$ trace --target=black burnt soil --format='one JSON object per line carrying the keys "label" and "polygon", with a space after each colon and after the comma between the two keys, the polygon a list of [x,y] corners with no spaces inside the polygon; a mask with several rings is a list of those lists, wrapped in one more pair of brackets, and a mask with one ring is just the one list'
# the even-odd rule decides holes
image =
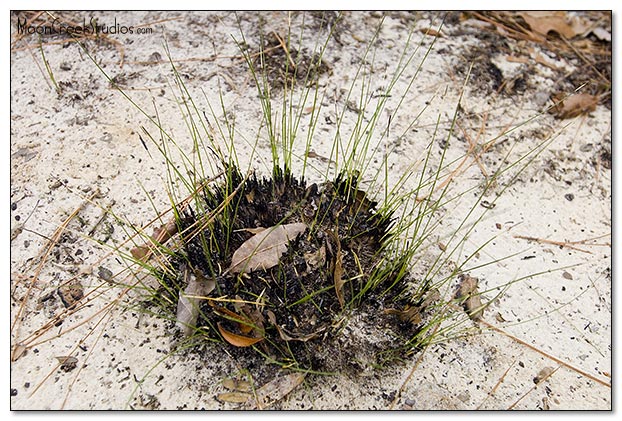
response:
{"label": "black burnt soil", "polygon": [[[182,247],[169,264],[178,272],[178,277],[165,277],[171,302],[175,302],[186,286],[181,272],[188,266],[205,278],[215,281],[215,287],[201,303],[197,327],[198,336],[215,340],[215,347],[221,346],[241,365],[260,377],[271,375],[263,367],[269,362],[295,369],[325,372],[357,372],[384,365],[416,350],[413,339],[421,329],[420,305],[424,297],[412,297],[407,268],[408,258],[388,260],[386,250],[391,237],[392,215],[376,209],[377,205],[358,187],[359,177],[341,174],[334,181],[310,185],[281,170],[276,170],[271,178],[259,178],[254,174],[246,178],[235,168],[228,168],[226,182],[202,192],[202,210],[188,209],[181,218],[180,232],[194,234],[181,239]],[[237,273],[228,272],[235,251],[254,235],[255,229],[303,222],[307,227],[289,242],[277,265],[269,268]],[[203,352],[214,352],[212,345],[202,348]],[[208,214],[210,223],[199,224]],[[201,232],[191,228],[201,225]],[[342,284],[338,295],[336,284]]]}

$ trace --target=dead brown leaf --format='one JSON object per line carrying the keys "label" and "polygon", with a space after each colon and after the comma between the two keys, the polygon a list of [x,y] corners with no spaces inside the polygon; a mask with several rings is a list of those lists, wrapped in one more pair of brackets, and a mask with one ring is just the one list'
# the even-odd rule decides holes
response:
{"label": "dead brown leaf", "polygon": [[248,401],[252,396],[251,394],[242,392],[225,392],[217,395],[216,399],[222,402],[235,403],[244,403]]}
{"label": "dead brown leaf", "polygon": [[199,302],[202,297],[210,293],[216,286],[215,280],[206,278],[200,270],[191,270],[188,266],[184,266],[183,270],[185,280],[187,284],[186,288],[180,296],[177,305],[177,326],[181,328],[184,336],[187,337],[192,331],[196,323],[199,313]]}
{"label": "dead brown leaf", "polygon": [[54,357],[61,363],[60,368],[62,371],[69,372],[76,368],[78,361],[79,360],[75,357],[71,356],[56,356],[58,357]]}
{"label": "dead brown leaf", "polygon": [[586,93],[582,93],[561,99],[552,98],[557,104],[552,108],[550,112],[560,119],[568,119],[592,112],[595,110],[598,103],[598,97]]}
{"label": "dead brown leaf", "polygon": [[282,399],[302,383],[307,373],[302,373],[296,372],[285,376],[279,377],[265,384],[257,390],[255,396],[248,400],[245,406],[246,409],[264,409]]}
{"label": "dead brown leaf", "polygon": [[236,334],[228,331],[222,327],[221,323],[217,323],[218,330],[226,341],[232,345],[238,347],[246,347],[251,346],[263,340],[263,337],[249,337],[241,335]]}
{"label": "dead brown leaf", "polygon": [[525,21],[534,32],[545,36],[550,32],[555,32],[564,37],[570,39],[578,35],[582,35],[589,30],[589,23],[578,17],[570,16],[566,11],[530,11],[518,13]]}
{"label": "dead brown leaf", "polygon": [[418,31],[421,33],[422,33],[427,36],[440,37],[442,37],[442,33],[439,31],[429,28],[422,28]]}
{"label": "dead brown leaf", "polygon": [[277,265],[282,255],[287,249],[288,243],[298,235],[306,230],[307,225],[303,223],[293,223],[291,224],[279,225],[265,229],[247,240],[237,249],[233,255],[231,265],[227,272],[236,273],[247,273],[259,269],[269,269]]}
{"label": "dead brown leaf", "polygon": [[[172,219],[164,225],[160,227],[155,229],[151,237],[155,242],[161,244],[167,241],[178,231],[177,225],[175,219]],[[150,253],[153,247],[152,244],[147,243],[140,246],[135,247],[130,251],[133,257],[138,260],[146,260]]]}
{"label": "dead brown leaf", "polygon": [[455,297],[456,299],[460,300],[464,309],[472,320],[477,321],[481,320],[484,311],[484,307],[482,304],[481,298],[478,292],[478,278],[472,277],[468,275],[461,275],[459,285]]}

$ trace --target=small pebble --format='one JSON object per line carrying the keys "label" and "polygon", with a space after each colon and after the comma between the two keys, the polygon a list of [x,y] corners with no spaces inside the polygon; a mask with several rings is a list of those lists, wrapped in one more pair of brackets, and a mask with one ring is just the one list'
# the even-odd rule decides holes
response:
{"label": "small pebble", "polygon": [[102,266],[99,266],[98,271],[98,277],[106,281],[110,281],[113,277],[113,275],[112,271]]}

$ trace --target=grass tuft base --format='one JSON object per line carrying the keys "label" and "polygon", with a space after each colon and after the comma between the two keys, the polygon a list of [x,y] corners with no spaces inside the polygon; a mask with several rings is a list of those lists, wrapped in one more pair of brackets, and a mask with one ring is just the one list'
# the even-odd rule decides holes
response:
{"label": "grass tuft base", "polygon": [[[266,360],[289,368],[327,372],[360,372],[400,358],[416,349],[414,339],[420,331],[424,309],[422,297],[411,297],[407,281],[407,259],[388,259],[392,215],[376,210],[376,205],[358,186],[358,177],[342,174],[331,182],[307,185],[287,172],[276,170],[272,178],[243,177],[235,167],[227,170],[227,181],[202,192],[200,200],[202,211],[188,208],[179,220],[180,248],[169,264],[178,276],[163,279],[172,302],[176,302],[188,284],[186,272],[214,285],[209,294],[198,301],[199,313],[194,334],[221,341],[233,357],[256,359],[250,366],[256,366]],[[276,265],[268,268],[234,273],[229,270],[234,252],[252,237],[257,229],[297,223],[305,223],[306,229],[290,240]],[[222,209],[213,217],[205,218],[218,208]]]}

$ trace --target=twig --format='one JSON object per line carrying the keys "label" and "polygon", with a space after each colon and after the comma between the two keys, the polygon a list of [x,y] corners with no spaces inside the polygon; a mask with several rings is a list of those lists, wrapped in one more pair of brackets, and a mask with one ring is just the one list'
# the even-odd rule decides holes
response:
{"label": "twig", "polygon": [[[486,151],[484,150],[478,153],[477,150],[479,146],[477,142],[481,135],[483,131],[481,127],[475,139],[472,138],[460,124],[456,122],[457,125],[460,129],[465,137],[468,141],[470,146],[469,150],[473,149],[476,152],[472,155],[474,160],[478,165],[483,176],[488,178],[488,173],[482,163],[480,159],[481,155]],[[487,112],[484,117],[484,121],[482,123],[483,126],[487,117]]]}
{"label": "twig", "polygon": [[604,386],[611,388],[611,384],[597,377],[571,365],[568,363],[541,350],[518,338],[489,323],[484,320],[480,320],[480,323],[493,330],[504,335],[520,344],[525,346],[530,349],[548,358],[562,366],[563,366]]}
{"label": "twig", "polygon": [[518,235],[514,235],[514,238],[523,239],[530,241],[535,241],[540,243],[556,245],[562,248],[566,247],[572,249],[586,253],[593,254],[593,253],[587,250],[584,250],[574,246],[577,245],[596,246],[611,247],[611,243],[603,243],[585,244],[589,241],[591,241],[608,236],[609,234],[604,235],[588,239],[577,241],[560,241],[550,240],[529,236]]}
{"label": "twig", "polygon": [[593,63],[586,58],[581,52],[564,37],[560,35],[560,37],[565,44],[571,48],[576,55],[596,73],[605,83],[609,83],[612,81],[606,77],[595,67]]}
{"label": "twig", "polygon": [[273,32],[273,33],[279,42],[287,57],[290,63],[294,70],[295,72],[296,70],[296,65],[291,56],[287,47],[287,46],[281,37],[275,32]]}
{"label": "twig", "polygon": [[513,366],[515,364],[516,360],[514,360],[508,367],[500,378],[495,385],[487,395],[485,399],[480,403],[476,409],[477,410],[479,410],[489,398],[493,395],[504,380],[507,375],[509,371]]}

